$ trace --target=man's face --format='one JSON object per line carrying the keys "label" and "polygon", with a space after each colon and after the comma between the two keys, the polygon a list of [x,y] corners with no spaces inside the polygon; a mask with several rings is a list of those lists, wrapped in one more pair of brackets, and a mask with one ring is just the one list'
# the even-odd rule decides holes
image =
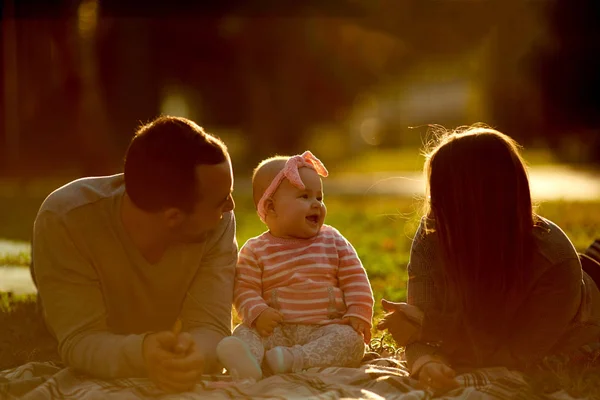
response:
{"label": "man's face", "polygon": [[196,203],[191,213],[183,213],[180,223],[172,229],[176,240],[180,242],[194,242],[201,241],[206,233],[212,229],[216,228],[225,213],[234,209],[235,205],[232,195],[233,187],[233,178],[231,162],[228,160],[220,164],[214,165],[200,165],[196,167],[197,192],[200,193],[200,198]]}

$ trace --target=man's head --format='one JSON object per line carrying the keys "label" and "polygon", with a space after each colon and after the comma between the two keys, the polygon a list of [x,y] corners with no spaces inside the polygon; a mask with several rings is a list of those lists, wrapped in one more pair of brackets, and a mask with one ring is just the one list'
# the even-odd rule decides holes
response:
{"label": "man's head", "polygon": [[204,132],[202,128],[193,122],[184,118],[163,116],[139,128],[131,142],[126,153],[124,171],[126,191],[133,204],[143,211],[161,216],[165,224],[175,236],[182,240],[194,240],[217,225],[223,213],[230,211],[235,207],[231,196],[233,181],[231,164],[226,147],[222,141]]}

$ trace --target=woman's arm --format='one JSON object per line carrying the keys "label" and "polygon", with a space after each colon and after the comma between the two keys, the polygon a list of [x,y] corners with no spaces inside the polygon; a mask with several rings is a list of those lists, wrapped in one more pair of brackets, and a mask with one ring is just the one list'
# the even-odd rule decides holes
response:
{"label": "woman's arm", "polygon": [[431,359],[443,359],[438,347],[430,344],[439,340],[436,319],[441,316],[433,308],[435,293],[433,270],[437,255],[437,249],[432,240],[424,235],[424,226],[422,221],[413,240],[408,267],[407,300],[408,304],[416,307],[424,312],[419,341],[407,344],[405,351],[408,367],[412,375],[417,375],[421,367]]}
{"label": "woman's arm", "polygon": [[571,258],[550,268],[538,279],[520,311],[518,326],[506,345],[502,346],[493,356],[493,360],[500,364],[507,366],[521,366],[535,361],[551,353],[556,346],[565,336],[573,325],[581,305],[582,295],[582,272],[580,262],[575,258]]}

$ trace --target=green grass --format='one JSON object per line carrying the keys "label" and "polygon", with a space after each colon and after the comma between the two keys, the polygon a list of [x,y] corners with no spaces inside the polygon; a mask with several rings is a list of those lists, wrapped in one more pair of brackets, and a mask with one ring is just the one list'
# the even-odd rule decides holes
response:
{"label": "green grass", "polygon": [[[406,266],[409,256],[411,238],[415,231],[419,217],[420,203],[413,199],[401,199],[388,196],[361,196],[347,197],[327,196],[326,201],[328,209],[327,223],[338,228],[355,247],[368,273],[376,297],[375,322],[383,316],[379,301],[383,297],[401,302],[406,297]],[[35,297],[10,297],[6,294],[1,294],[0,302],[0,370],[34,360],[56,360],[57,356],[54,343],[35,314]],[[541,203],[538,212],[561,226],[572,240],[578,250],[583,251],[600,233],[600,202],[556,202]],[[600,396],[600,367],[586,366],[568,369],[554,366],[540,370],[532,378],[532,382],[542,393],[562,386],[574,394],[592,394]],[[240,246],[249,238],[261,234],[265,229],[255,213],[251,199],[247,197],[236,197],[237,236]],[[7,239],[22,239],[21,233],[30,232],[35,210],[26,208],[38,202],[21,203],[21,208],[16,214],[21,217],[11,219],[8,224],[3,224],[2,233]],[[28,251],[23,251],[21,247],[18,253],[0,253],[0,263],[27,265],[30,257]],[[381,350],[395,351],[387,337],[383,339],[380,334],[374,346]],[[17,234],[10,236],[14,229]]]}
{"label": "green grass", "polygon": [[0,254],[0,266],[6,265],[13,266],[28,266],[31,258],[29,252],[18,252],[16,253],[4,252]]}
{"label": "green grass", "polygon": [[38,210],[44,198],[28,197],[6,197],[2,196],[0,199],[0,208],[2,211],[2,216],[0,224],[0,238],[25,241],[29,241],[32,235],[33,223]]}
{"label": "green grass", "polygon": [[38,313],[35,295],[14,296],[10,293],[0,293],[0,370],[20,365],[32,361],[60,361],[57,349],[57,343],[48,332]]}

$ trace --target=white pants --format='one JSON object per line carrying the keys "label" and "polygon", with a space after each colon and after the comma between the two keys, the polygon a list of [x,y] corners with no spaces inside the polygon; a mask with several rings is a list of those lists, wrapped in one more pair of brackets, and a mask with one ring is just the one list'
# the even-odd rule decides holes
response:
{"label": "white pants", "polygon": [[362,336],[355,331],[351,326],[342,324],[318,325],[283,324],[276,327],[271,335],[267,337],[261,337],[256,330],[240,324],[235,329],[232,335],[242,340],[249,346],[250,350],[260,365],[263,360],[265,351],[277,346],[287,347],[291,350],[294,360],[292,371],[294,372],[313,367],[326,367],[330,366],[347,367],[358,367],[364,355],[365,347]]}

